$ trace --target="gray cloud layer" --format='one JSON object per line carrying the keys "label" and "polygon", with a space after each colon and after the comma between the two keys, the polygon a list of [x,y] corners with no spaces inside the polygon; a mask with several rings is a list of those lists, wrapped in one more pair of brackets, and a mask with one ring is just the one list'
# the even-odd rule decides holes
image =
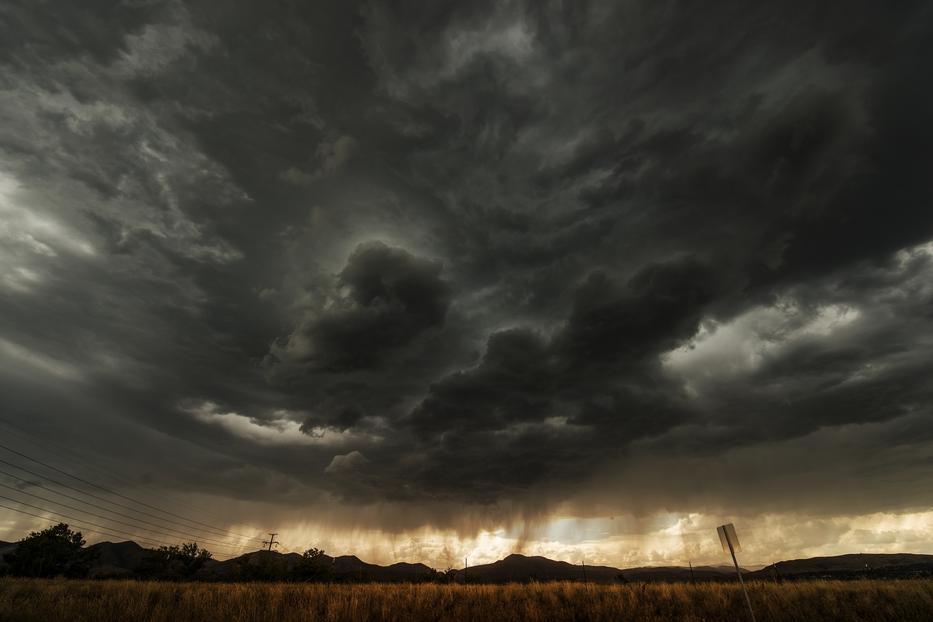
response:
{"label": "gray cloud layer", "polygon": [[[321,496],[351,504],[372,502],[542,505],[568,499],[646,509],[722,507],[738,491],[763,508],[840,511],[929,506],[933,441],[933,245],[929,145],[933,143],[933,89],[926,78],[933,53],[933,14],[924,2],[897,3],[896,8],[847,3],[786,3],[782,5],[580,2],[116,2],[12,2],[0,11],[0,388],[5,416],[37,431],[139,466],[169,488],[299,505]],[[838,496],[800,494],[807,480],[838,487]],[[742,475],[731,480],[720,472],[725,455]]]}

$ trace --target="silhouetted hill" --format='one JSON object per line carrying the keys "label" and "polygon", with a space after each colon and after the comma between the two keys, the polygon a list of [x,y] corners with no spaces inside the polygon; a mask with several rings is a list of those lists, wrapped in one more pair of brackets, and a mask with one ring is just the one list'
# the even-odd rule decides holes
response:
{"label": "silhouetted hill", "polygon": [[94,559],[90,573],[91,578],[106,578],[126,576],[131,575],[140,568],[149,550],[131,541],[125,541],[116,543],[108,542],[101,542],[89,546],[88,550],[94,552]]}
{"label": "silhouetted hill", "polygon": [[[512,554],[503,559],[489,564],[471,566],[466,569],[466,581],[471,582],[488,582],[493,583],[539,581],[582,581],[584,577],[584,568],[579,564],[573,564],[563,561],[557,561],[539,556],[526,556],[518,554]],[[617,581],[621,571],[616,568],[601,566],[586,566],[585,571],[587,581],[606,583]],[[462,581],[464,577],[464,569],[455,571],[456,580]]]}
{"label": "silhouetted hill", "polygon": [[[596,583],[671,581],[735,581],[734,567],[730,566],[695,566],[692,571],[684,566],[620,568],[605,566],[586,566],[535,556],[513,554],[495,562],[454,570],[446,576],[424,564],[400,562],[386,566],[368,563],[352,555],[334,557],[324,556],[321,561],[328,580],[375,582],[419,582],[433,580],[447,580],[489,583],[567,581],[587,581]],[[843,579],[864,577],[893,578],[917,576],[933,576],[933,555],[899,553],[895,554],[853,554],[782,561],[754,572],[743,571],[748,578],[762,580],[785,579],[835,578]],[[222,581],[239,580],[277,580],[287,578],[303,558],[300,554],[271,551],[255,551],[227,560],[208,560],[196,575],[197,579]],[[90,574],[94,578],[138,576],[150,550],[131,541],[95,543],[87,548],[94,553]],[[4,568],[3,555],[16,549],[17,543],[0,541],[0,571]]]}
{"label": "silhouetted hill", "polygon": [[[686,567],[645,567],[621,569],[615,567],[574,564],[538,556],[526,556],[518,554],[512,554],[501,560],[488,564],[473,566],[466,569],[467,582],[487,582],[491,583],[541,581],[587,581],[595,583],[610,583],[630,581],[691,581],[691,570]],[[734,576],[734,569],[730,567],[719,567],[701,566],[694,568],[692,576],[696,581],[721,580],[731,580]],[[463,581],[463,569],[455,571],[456,580]]]}
{"label": "silhouetted hill", "polygon": [[[301,562],[301,555],[294,553],[281,553],[274,551],[256,551],[223,561],[210,560],[198,573],[198,578],[223,580],[234,579],[265,578],[290,572]],[[339,556],[335,558],[324,555],[323,564],[328,571],[330,579],[339,581],[410,582],[422,581],[434,575],[435,571],[424,564],[398,563],[387,566],[381,566],[364,562],[355,556]]]}
{"label": "silhouetted hill", "polygon": [[827,557],[821,557],[781,561],[749,574],[751,578],[765,579],[782,578],[853,578],[858,576],[895,577],[918,575],[933,576],[933,555],[900,553],[892,554],[863,554],[859,553]]}
{"label": "silhouetted hill", "polygon": [[646,582],[655,581],[714,581],[731,580],[736,577],[734,567],[716,566],[695,566],[692,570],[688,567],[672,566],[665,567],[644,567],[628,568],[620,571],[625,581],[642,581]]}
{"label": "silhouetted hill", "polygon": [[261,550],[244,554],[224,561],[210,560],[202,567],[197,576],[204,579],[217,579],[246,580],[254,578],[264,578],[277,572],[288,572],[301,560],[301,555],[294,553],[283,554],[278,552]]}
{"label": "silhouetted hill", "polygon": [[347,555],[334,558],[330,558],[332,566],[332,571],[336,576],[348,578],[356,578],[364,580],[375,573],[378,566],[364,562],[354,555]]}
{"label": "silhouetted hill", "polygon": [[331,559],[333,575],[340,579],[387,582],[403,582],[424,580],[432,576],[436,571],[422,563],[397,563],[387,566],[381,566],[364,562],[355,556],[341,556]]}

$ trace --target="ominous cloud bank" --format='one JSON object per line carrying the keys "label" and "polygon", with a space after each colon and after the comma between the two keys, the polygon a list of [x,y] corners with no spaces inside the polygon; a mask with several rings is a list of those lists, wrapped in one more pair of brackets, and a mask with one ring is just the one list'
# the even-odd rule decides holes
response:
{"label": "ominous cloud bank", "polygon": [[384,506],[381,515],[354,515],[389,530],[418,526],[459,527],[465,513],[482,524],[569,507],[578,514],[732,511],[738,498],[746,512],[808,512],[829,515],[929,508],[933,503],[933,184],[933,88],[927,79],[933,54],[933,14],[929,3],[816,3],[538,2],[313,2],[49,1],[6,2],[0,11],[0,396],[4,418],[174,492],[263,501],[272,508]]}

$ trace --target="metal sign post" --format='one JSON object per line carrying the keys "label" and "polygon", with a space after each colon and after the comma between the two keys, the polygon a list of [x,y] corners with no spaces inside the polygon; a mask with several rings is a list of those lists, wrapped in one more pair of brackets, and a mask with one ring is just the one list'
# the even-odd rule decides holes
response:
{"label": "metal sign post", "polygon": [[741,547],[733,524],[729,523],[718,527],[717,530],[724,552],[728,552],[731,556],[734,563],[749,611],[752,622],[756,622],[755,617],[747,590],[736,557],[736,551],[741,551]]}

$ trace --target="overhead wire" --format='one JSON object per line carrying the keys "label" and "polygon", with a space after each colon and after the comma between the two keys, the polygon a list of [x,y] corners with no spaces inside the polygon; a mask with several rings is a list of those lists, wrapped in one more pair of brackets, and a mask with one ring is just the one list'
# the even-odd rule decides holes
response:
{"label": "overhead wire", "polygon": [[[54,451],[57,459],[61,460],[61,453],[70,456],[70,461],[79,463],[86,468],[90,468],[100,474],[105,478],[118,482],[123,485],[139,488],[141,483],[120,475],[113,470],[104,468],[64,445],[46,438],[40,439],[10,420],[0,416],[0,424],[13,434],[40,451]],[[187,500],[181,501],[163,493],[163,496],[175,506],[185,507],[193,511],[207,516],[212,520],[220,521],[221,519],[207,510],[194,504]],[[254,538],[258,541],[262,538]]]}
{"label": "overhead wire", "polygon": [[[127,536],[111,533],[108,531],[96,530],[86,526],[86,525],[70,522],[66,526],[80,530],[81,535],[85,532],[116,538],[122,538]],[[37,518],[48,522],[51,524],[62,521],[44,516],[2,504],[0,504],[0,508]],[[133,541],[138,543],[141,542],[159,546],[168,545],[166,543],[137,535],[132,535]]]}
{"label": "overhead wire", "polygon": [[185,517],[112,490],[53,466],[0,443],[0,448],[38,464],[44,467],[81,482],[86,485],[99,489],[107,493],[151,509],[161,512],[170,516],[196,524],[212,530],[218,531],[223,535],[229,534],[238,537],[249,539],[256,539],[252,537],[225,531],[206,523]]}
{"label": "overhead wire", "polygon": [[[196,541],[199,539],[190,535],[179,532],[176,534],[169,533],[148,527],[144,527],[138,524],[114,519],[109,516],[103,515],[67,504],[59,501],[31,493],[6,484],[0,483],[0,487],[5,488],[19,494],[28,496],[49,503],[53,504],[114,523],[131,527],[137,528],[142,531],[156,534],[170,538],[178,538],[180,535],[186,538],[190,538]],[[238,548],[222,542],[201,539],[202,543],[212,544],[223,548],[236,550]],[[110,512],[119,516],[126,516],[114,512]],[[156,527],[161,527],[152,523],[147,523]],[[136,519],[138,523],[146,522]],[[78,500],[79,502],[87,504],[88,503]]]}
{"label": "overhead wire", "polygon": [[[38,510],[47,514],[52,514],[64,518],[69,521],[75,520],[112,533],[103,534],[118,537],[124,537],[128,536],[132,538],[160,545],[165,545],[169,543],[157,540],[135,534],[119,529],[112,528],[62,513],[44,508],[15,499],[0,495],[0,499],[9,501]],[[48,520],[47,516],[38,515],[4,505],[0,503],[0,507],[10,510],[33,516],[44,520]]]}
{"label": "overhead wire", "polygon": [[[4,464],[18,470],[56,485],[108,504],[147,516],[171,524],[177,525],[196,532],[202,530],[148,513],[126,505],[115,502],[90,492],[82,490],[50,477],[5,460],[0,459],[0,464]],[[184,532],[187,536],[196,539],[213,540],[208,536],[202,534],[194,535],[189,532]],[[11,475],[4,471],[6,475],[33,485],[38,485],[37,483],[28,481],[15,475]],[[64,496],[66,494],[51,489],[46,486],[39,485],[39,487]],[[241,538],[240,544],[232,547],[242,550],[246,548]],[[109,508],[97,508],[116,514],[121,514]],[[174,529],[160,525],[161,527],[178,531]],[[138,521],[147,522],[137,518],[133,519]],[[80,500],[82,502],[88,504],[88,502]]]}
{"label": "overhead wire", "polygon": [[1,463],[46,480],[117,507],[129,510],[155,519],[191,530],[204,532],[235,539],[259,542],[261,538],[226,531],[208,524],[176,514],[114,491],[83,478],[71,474],[61,469],[4,445],[0,443],[0,448],[56,472],[87,485],[144,507],[153,509],[164,514],[175,517],[193,524],[189,525],[180,523],[176,520],[154,515],[148,512],[116,502],[91,492],[85,491],[45,475],[40,474],[14,463],[0,459]]}

